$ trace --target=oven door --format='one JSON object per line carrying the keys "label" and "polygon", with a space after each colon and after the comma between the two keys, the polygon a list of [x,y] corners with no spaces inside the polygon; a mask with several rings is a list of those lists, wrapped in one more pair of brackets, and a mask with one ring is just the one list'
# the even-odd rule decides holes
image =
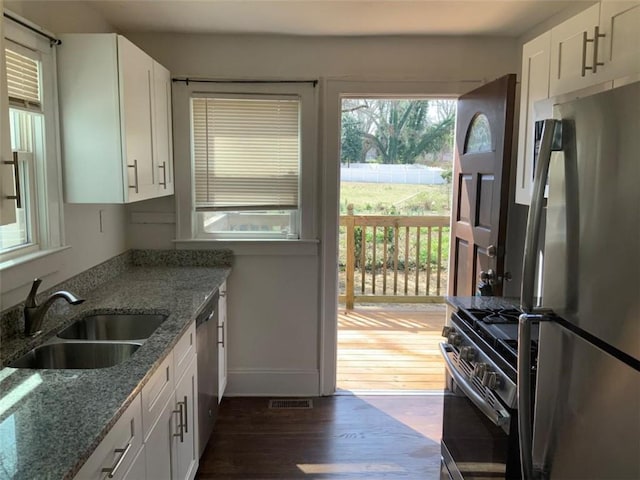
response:
{"label": "oven door", "polygon": [[[520,474],[518,441],[515,418],[511,418],[514,412],[507,409],[494,398],[486,398],[472,378],[466,373],[460,372],[452,358],[456,351],[449,345],[443,343],[440,345],[447,369],[446,376],[446,389],[444,399],[442,448],[443,468],[452,480],[475,480],[520,479]],[[444,474],[440,478],[447,478]]]}

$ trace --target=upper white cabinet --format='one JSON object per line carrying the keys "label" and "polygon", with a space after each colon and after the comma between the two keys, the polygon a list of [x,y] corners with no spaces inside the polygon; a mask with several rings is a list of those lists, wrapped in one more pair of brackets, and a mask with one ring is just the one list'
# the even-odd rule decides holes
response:
{"label": "upper white cabinet", "polygon": [[3,19],[0,19],[0,225],[15,223],[16,219],[16,202],[15,198],[9,198],[16,196],[14,178],[15,173],[13,164],[4,162],[12,162],[12,154],[10,136],[9,111],[4,48],[4,32]]}
{"label": "upper white cabinet", "polygon": [[62,36],[62,44],[58,49],[58,64],[65,198],[68,203],[127,203],[172,194],[172,154],[170,110],[170,73],[127,39],[117,34],[71,34]]}
{"label": "upper white cabinet", "polygon": [[551,31],[551,62],[550,95],[554,96],[578,90],[616,78],[640,73],[640,56],[638,52],[640,43],[640,4],[636,2],[612,2],[606,1],[595,5],[555,27]]}
{"label": "upper white cabinet", "polygon": [[523,48],[520,106],[520,116],[518,144],[518,159],[516,176],[516,203],[529,204],[532,188],[534,164],[535,133],[534,129],[535,121],[550,117],[552,112],[550,106],[539,102],[549,97],[549,82],[551,39],[551,31],[546,33],[525,44]]}
{"label": "upper white cabinet", "polygon": [[583,89],[601,84],[612,86],[618,78],[624,81],[640,75],[640,2],[605,1],[594,5],[527,43],[523,46],[517,171],[516,176],[516,203],[529,205],[534,175],[536,140],[535,122],[553,116],[554,97],[563,97]]}

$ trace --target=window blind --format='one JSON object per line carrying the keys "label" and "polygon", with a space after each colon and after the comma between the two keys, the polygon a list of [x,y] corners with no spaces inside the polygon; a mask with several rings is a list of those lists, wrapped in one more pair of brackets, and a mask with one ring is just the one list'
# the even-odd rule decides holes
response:
{"label": "window blind", "polygon": [[9,49],[5,49],[5,53],[7,76],[7,82],[9,101],[11,105],[22,107],[32,110],[41,110],[40,74],[39,69],[39,62],[33,59],[20,54]]}
{"label": "window blind", "polygon": [[195,206],[197,211],[244,210],[285,210],[298,208],[300,150],[299,99],[200,98],[192,98],[192,123],[195,193]]}

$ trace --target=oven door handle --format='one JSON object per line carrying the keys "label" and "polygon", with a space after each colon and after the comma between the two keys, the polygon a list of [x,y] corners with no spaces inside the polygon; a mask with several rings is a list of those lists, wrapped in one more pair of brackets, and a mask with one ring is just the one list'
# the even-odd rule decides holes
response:
{"label": "oven door handle", "polygon": [[458,370],[448,354],[451,348],[448,344],[440,341],[439,345],[447,370],[460,388],[473,404],[495,425],[500,427],[507,432],[510,421],[510,415],[506,410],[498,411],[487,402],[473,387],[469,382]]}

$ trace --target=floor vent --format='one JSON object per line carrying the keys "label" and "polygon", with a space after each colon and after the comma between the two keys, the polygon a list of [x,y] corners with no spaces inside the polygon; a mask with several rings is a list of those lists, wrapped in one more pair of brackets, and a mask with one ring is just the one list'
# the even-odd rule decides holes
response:
{"label": "floor vent", "polygon": [[311,399],[273,399],[269,401],[269,409],[309,409],[313,408],[313,404]]}

